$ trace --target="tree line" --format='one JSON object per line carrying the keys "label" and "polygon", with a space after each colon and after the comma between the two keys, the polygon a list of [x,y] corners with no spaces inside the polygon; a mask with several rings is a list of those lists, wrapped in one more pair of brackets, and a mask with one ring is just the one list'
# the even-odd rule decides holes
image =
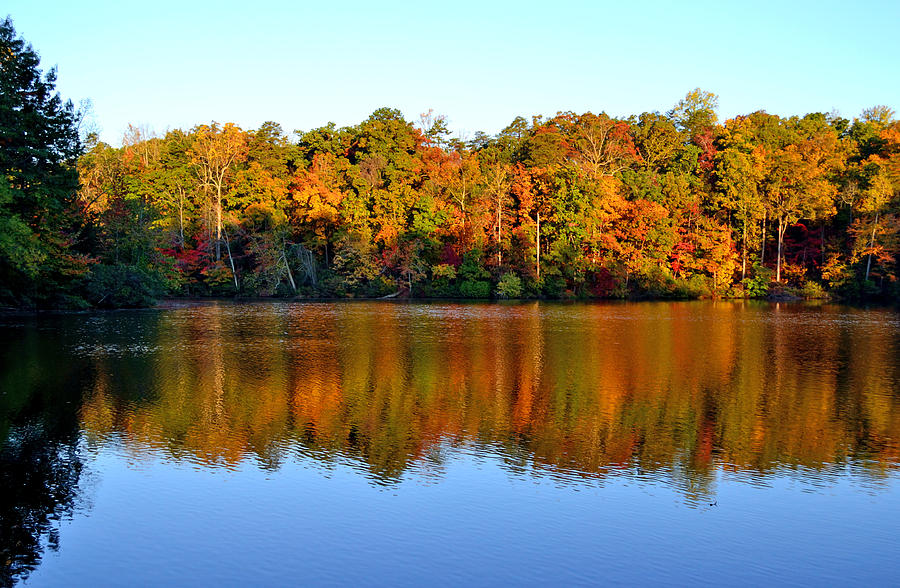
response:
{"label": "tree line", "polygon": [[0,27],[2,94],[0,98],[0,300],[13,305],[141,306],[167,295],[196,296],[554,298],[837,296],[847,299],[900,299],[900,123],[888,106],[874,106],[851,121],[831,112],[784,117],[760,111],[719,121],[716,95],[696,88],[669,110],[621,118],[605,114],[561,112],[552,117],[516,118],[498,134],[451,139],[446,118],[429,112],[410,122],[397,109],[381,108],[357,125],[340,128],[333,124],[288,136],[274,121],[252,130],[214,122],[158,135],[143,127],[129,127],[119,148],[79,134],[79,113],[54,92],[55,73],[41,74],[36,53],[15,32],[8,18]]}

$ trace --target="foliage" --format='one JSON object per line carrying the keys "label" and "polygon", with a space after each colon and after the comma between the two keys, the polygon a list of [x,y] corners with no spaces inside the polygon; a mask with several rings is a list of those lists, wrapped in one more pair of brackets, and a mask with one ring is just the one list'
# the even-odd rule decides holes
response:
{"label": "foliage", "polygon": [[[760,112],[717,124],[714,95],[696,89],[667,115],[647,114],[623,121],[605,115],[562,113],[550,119],[518,120],[494,138],[482,135],[470,144],[443,141],[443,119],[425,116],[421,133],[393,109],[380,109],[358,126],[338,129],[332,125],[302,134],[297,147],[284,140],[276,124],[247,133],[231,125],[203,126],[163,138],[158,152],[171,155],[138,165],[129,150],[93,152],[84,161],[93,189],[83,188],[83,197],[103,192],[98,235],[113,235],[101,257],[118,259],[129,242],[129,263],[140,263],[133,252],[172,251],[190,288],[211,294],[379,296],[383,295],[488,297],[494,280],[497,295],[559,298],[581,296],[644,297],[764,296],[772,280],[800,288],[818,275],[834,289],[873,275],[886,293],[897,276],[897,124],[877,116],[878,129],[844,135],[822,114],[786,119]],[[218,167],[221,183],[210,180],[211,145],[234,146],[232,159]],[[887,137],[853,161],[854,138],[873,134]],[[301,242],[314,257],[303,267],[287,253]],[[848,203],[855,220],[841,226],[837,212]],[[862,186],[850,200],[843,195],[849,177]],[[148,154],[148,139],[129,148]],[[831,232],[832,252],[826,255],[825,229]],[[849,247],[841,249],[837,235],[844,230]],[[835,268],[845,268],[839,285]],[[307,276],[322,274],[317,284]]]}
{"label": "foliage", "polygon": [[827,299],[828,295],[822,285],[817,282],[811,280],[806,282],[798,289],[798,295],[805,299]]}
{"label": "foliage", "polygon": [[143,267],[120,264],[113,265],[99,264],[93,266],[86,279],[85,291],[87,300],[95,306],[116,308],[127,307],[143,307],[151,305],[176,288],[170,276],[159,268]]}
{"label": "foliage", "polygon": [[465,280],[459,284],[459,295],[465,298],[486,299],[490,297],[491,289],[491,282],[479,280]]}
{"label": "foliage", "polygon": [[508,272],[501,277],[496,286],[495,290],[498,298],[505,299],[515,299],[521,297],[523,291],[521,278],[514,273]]}
{"label": "foliage", "polygon": [[[447,140],[446,117],[426,112],[417,128],[393,108],[380,108],[358,125],[340,128],[333,124],[301,133],[293,144],[276,123],[266,122],[256,131],[214,122],[157,136],[145,128],[130,127],[119,149],[93,140],[80,159],[76,112],[53,93],[54,73],[40,74],[35,53],[17,38],[8,19],[0,29],[4,62],[0,114],[0,301],[51,304],[81,296],[100,304],[141,304],[168,293],[234,296],[490,296],[493,282],[499,297],[640,297],[765,296],[770,283],[799,288],[814,280],[846,297],[894,297],[900,278],[900,125],[888,107],[872,107],[852,122],[819,113],[787,118],[759,111],[719,123],[715,93],[693,89],[668,112],[618,119],[607,114],[561,112],[547,119],[518,117],[494,137],[481,133],[473,141]],[[176,279],[160,278],[157,268],[171,261]]]}
{"label": "foliage", "polygon": [[51,69],[46,75],[40,71],[38,54],[16,34],[10,18],[0,21],[0,160],[0,285],[0,300],[15,303],[55,304],[74,295],[73,287],[87,270],[90,259],[74,245],[80,228],[76,198],[78,183],[75,161],[81,150],[77,127],[79,116],[70,102],[64,102],[55,91],[56,71]]}
{"label": "foliage", "polygon": [[771,270],[759,264],[754,264],[753,269],[752,276],[744,279],[743,284],[746,296],[750,298],[764,298],[768,293],[773,274]]}

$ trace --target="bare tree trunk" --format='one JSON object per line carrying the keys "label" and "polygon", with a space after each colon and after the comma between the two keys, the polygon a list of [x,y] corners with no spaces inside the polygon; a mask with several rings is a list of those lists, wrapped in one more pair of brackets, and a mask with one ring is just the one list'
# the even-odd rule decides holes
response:
{"label": "bare tree trunk", "polygon": [[502,264],[502,202],[498,201],[498,222],[497,226],[498,242],[497,240],[498,248],[498,271]]}
{"label": "bare tree trunk", "polygon": [[[239,286],[232,255],[231,253],[229,240],[228,239],[227,232],[225,232],[225,241],[227,249],[229,259],[236,291],[239,291]],[[217,250],[219,245],[217,241]]]}
{"label": "bare tree trunk", "polygon": [[185,245],[184,230],[184,189],[180,186],[178,186],[179,194],[179,230],[180,242],[182,249]]}
{"label": "bare tree trunk", "polygon": [[825,264],[825,223],[823,219],[821,230],[821,262],[823,268]]}
{"label": "bare tree trunk", "polygon": [[776,281],[781,282],[782,249],[783,238],[784,230],[784,222],[783,217],[779,217],[777,233],[777,249],[776,272]]}
{"label": "bare tree trunk", "polygon": [[742,282],[746,277],[747,255],[747,225],[746,214],[743,223],[742,246]]}
{"label": "bare tree trunk", "polygon": [[208,202],[204,202],[204,222],[207,232],[207,238],[205,247],[208,255],[212,254],[211,246],[213,241],[212,218],[212,205]]}
{"label": "bare tree trunk", "polygon": [[295,293],[297,290],[296,284],[293,277],[285,252],[283,247],[282,252],[282,260],[285,265],[286,270],[289,281],[292,288]]}
{"label": "bare tree trunk", "polygon": [[221,243],[222,227],[221,212],[222,214],[221,184],[217,184],[216,217],[216,260],[218,261],[221,256],[220,247]]}
{"label": "bare tree trunk", "polygon": [[[873,226],[872,233],[870,238],[869,247],[870,251],[873,247],[879,217],[879,213],[876,211],[875,221]],[[872,257],[871,251],[868,256],[865,277],[865,281],[868,281],[871,267]]]}
{"label": "bare tree trunk", "polygon": [[297,256],[300,261],[307,278],[312,285],[316,286],[317,282],[315,258],[312,251],[305,248],[302,244],[297,244]]}
{"label": "bare tree trunk", "polygon": [[540,215],[537,211],[536,218],[536,268],[537,280],[540,281]]}
{"label": "bare tree trunk", "polygon": [[761,230],[761,244],[760,265],[764,265],[764,261],[766,241],[766,229],[767,213],[764,213],[764,216],[762,220]]}

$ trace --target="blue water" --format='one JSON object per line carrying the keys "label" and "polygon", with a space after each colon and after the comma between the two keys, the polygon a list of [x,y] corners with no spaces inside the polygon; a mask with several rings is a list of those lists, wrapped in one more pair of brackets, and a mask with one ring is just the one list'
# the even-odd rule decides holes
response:
{"label": "blue water", "polygon": [[40,425],[48,445],[64,437],[81,465],[71,497],[41,504],[51,523],[40,535],[39,561],[12,578],[26,585],[529,585],[664,584],[894,585],[898,580],[900,393],[897,386],[900,322],[897,313],[848,309],[697,304],[519,307],[416,305],[216,305],[150,311],[7,321],[4,373],[4,386],[18,386],[13,403],[4,393],[8,448],[25,427]]}

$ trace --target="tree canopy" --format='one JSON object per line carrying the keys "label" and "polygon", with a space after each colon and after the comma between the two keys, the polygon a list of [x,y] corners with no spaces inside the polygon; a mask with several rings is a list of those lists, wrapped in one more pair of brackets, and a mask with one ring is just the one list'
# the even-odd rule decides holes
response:
{"label": "tree canopy", "polygon": [[52,69],[45,74],[39,69],[39,57],[29,44],[17,36],[10,19],[6,18],[0,25],[0,160],[0,298],[41,301],[64,296],[71,286],[72,279],[86,271],[86,258],[73,248],[80,221],[77,208],[78,178],[75,164],[81,150],[77,126],[78,117],[71,102],[64,102],[55,90],[56,72]]}
{"label": "tree canopy", "polygon": [[145,305],[165,295],[328,297],[340,296],[543,297],[740,297],[784,293],[897,299],[900,288],[900,126],[889,106],[873,106],[851,121],[824,112],[785,118],[761,110],[720,122],[717,95],[697,87],[667,111],[618,118],[601,111],[515,118],[495,137],[480,132],[471,140],[449,139],[446,118],[429,110],[416,125],[394,108],[381,108],[357,125],[339,128],[334,123],[288,136],[271,120],[252,130],[214,121],[158,136],[146,128],[130,127],[119,148],[92,139],[82,154],[76,110],[54,91],[55,72],[41,73],[37,55],[15,32],[8,18],[0,28],[0,146],[0,298],[8,304]]}

